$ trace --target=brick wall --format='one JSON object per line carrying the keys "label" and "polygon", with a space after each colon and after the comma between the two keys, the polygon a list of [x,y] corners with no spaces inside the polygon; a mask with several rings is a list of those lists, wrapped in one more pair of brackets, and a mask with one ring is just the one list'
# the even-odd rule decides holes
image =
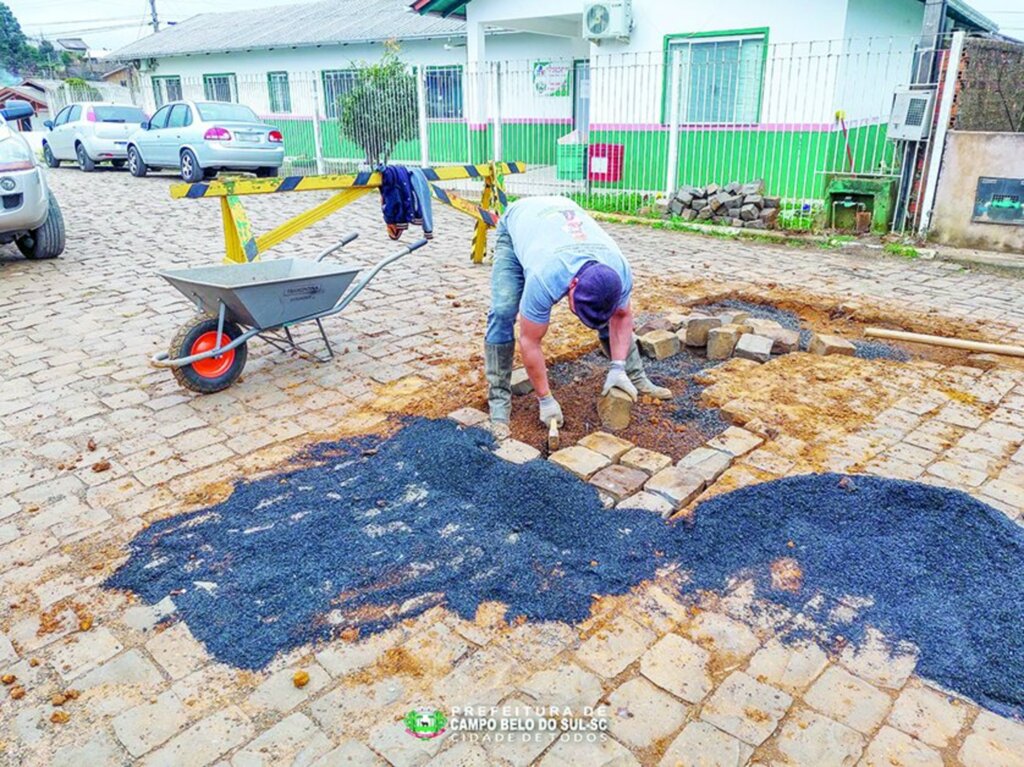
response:
{"label": "brick wall", "polygon": [[970,131],[1024,132],[1024,44],[981,38],[971,38],[966,41],[960,71],[956,98],[953,109],[952,126],[955,130]]}

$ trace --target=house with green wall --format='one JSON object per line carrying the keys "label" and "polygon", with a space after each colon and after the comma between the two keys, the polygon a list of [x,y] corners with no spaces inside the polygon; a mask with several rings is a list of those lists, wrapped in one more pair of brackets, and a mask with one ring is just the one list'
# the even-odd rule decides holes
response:
{"label": "house with green wall", "polygon": [[960,0],[944,1],[937,18],[933,0],[776,0],[731,0],[727,3],[666,0],[417,0],[328,0],[321,2],[231,13],[203,13],[117,51],[113,57],[134,63],[146,106],[151,109],[172,98],[218,99],[245,102],[283,131],[289,158],[358,164],[362,150],[339,131],[338,108],[361,63],[379,60],[387,45],[395,45],[419,84],[418,133],[396,147],[391,161],[434,164],[479,162],[494,158],[527,162],[530,172],[514,181],[520,193],[608,190],[664,194],[679,185],[763,178],[769,191],[795,201],[820,199],[829,173],[892,174],[902,158],[885,133],[895,90],[911,84],[926,22],[939,18],[939,38],[957,28],[987,35],[996,26]]}

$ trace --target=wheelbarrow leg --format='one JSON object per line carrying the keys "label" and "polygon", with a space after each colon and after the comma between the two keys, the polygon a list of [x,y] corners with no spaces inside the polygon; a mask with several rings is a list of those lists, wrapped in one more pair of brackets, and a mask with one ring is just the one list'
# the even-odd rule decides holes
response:
{"label": "wheelbarrow leg", "polygon": [[316,319],[316,323],[318,327],[325,346],[327,350],[327,359],[334,359],[334,354],[333,349],[325,332],[322,323],[320,319]]}

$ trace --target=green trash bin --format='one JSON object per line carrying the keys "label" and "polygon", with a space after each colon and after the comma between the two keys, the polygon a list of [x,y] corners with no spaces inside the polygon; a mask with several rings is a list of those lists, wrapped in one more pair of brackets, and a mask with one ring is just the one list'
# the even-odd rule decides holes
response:
{"label": "green trash bin", "polygon": [[586,162],[588,145],[584,143],[570,142],[563,143],[559,142],[557,146],[556,161],[556,179],[561,180],[583,180],[586,175]]}

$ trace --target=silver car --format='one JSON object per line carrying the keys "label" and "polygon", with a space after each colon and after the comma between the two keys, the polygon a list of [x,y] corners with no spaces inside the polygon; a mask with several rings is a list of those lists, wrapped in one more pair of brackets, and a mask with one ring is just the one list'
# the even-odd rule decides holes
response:
{"label": "silver car", "polygon": [[152,168],[177,168],[184,181],[193,183],[213,176],[222,169],[254,171],[260,177],[276,176],[284,160],[283,136],[279,130],[262,122],[249,107],[235,103],[204,101],[177,101],[162,106],[128,141],[128,166],[133,176],[142,177]]}
{"label": "silver car", "polygon": [[44,124],[49,130],[43,141],[44,158],[50,167],[58,167],[62,161],[75,161],[83,172],[92,172],[98,162],[109,162],[116,168],[124,167],[127,157],[128,137],[137,130],[147,118],[142,109],[133,105],[106,103],[73,103],[63,108],[52,121],[47,120]]}
{"label": "silver car", "polygon": [[55,197],[48,187],[44,173],[27,141],[6,123],[31,116],[34,112],[29,102],[8,100],[5,107],[0,110],[0,212],[0,244],[14,241],[25,258],[36,259],[55,258],[63,252],[65,244],[64,221]]}

